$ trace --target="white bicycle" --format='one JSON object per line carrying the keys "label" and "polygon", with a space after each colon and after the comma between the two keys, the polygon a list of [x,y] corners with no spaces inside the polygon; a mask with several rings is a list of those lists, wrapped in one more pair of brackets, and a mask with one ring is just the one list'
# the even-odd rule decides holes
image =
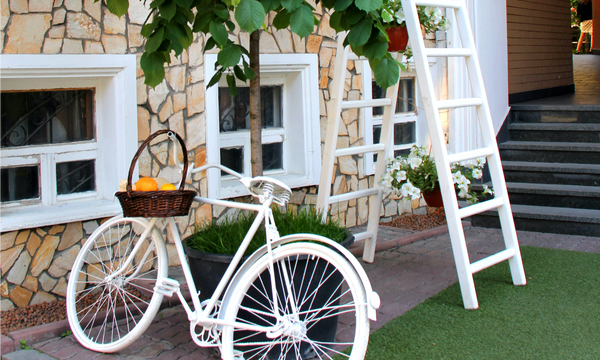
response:
{"label": "white bicycle", "polygon": [[[292,192],[285,184],[267,177],[248,178],[220,165],[209,164],[190,171],[199,172],[214,167],[239,178],[251,194],[260,200],[260,205],[210,199],[196,196],[193,201],[257,212],[253,223],[210,299],[201,302],[185,256],[178,228],[173,217],[167,217],[163,228],[157,218],[136,218],[117,216],[103,223],[88,239],[75,260],[68,284],[66,302],[68,318],[73,334],[84,347],[99,352],[116,352],[133,343],[148,327],[159,310],[163,297],[177,294],[188,316],[192,338],[197,345],[204,347],[218,347],[223,359],[364,359],[369,336],[369,319],[375,320],[380,297],[373,291],[363,267],[348,250],[332,240],[313,234],[297,234],[279,237],[270,208],[272,204],[285,205]],[[168,261],[164,235],[165,226],[169,228],[191,296],[191,306],[184,300],[178,281],[168,278]],[[266,244],[250,256],[238,268],[247,247],[263,220],[266,231]],[[333,321],[333,334],[325,334],[314,325]],[[336,330],[337,322],[345,328]],[[174,158],[178,159],[176,145]]]}

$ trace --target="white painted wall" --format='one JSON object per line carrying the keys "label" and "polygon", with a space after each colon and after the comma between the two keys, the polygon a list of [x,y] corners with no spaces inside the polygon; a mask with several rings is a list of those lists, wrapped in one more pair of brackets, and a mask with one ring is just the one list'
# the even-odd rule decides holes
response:
{"label": "white painted wall", "polygon": [[[468,7],[485,86],[495,131],[498,132],[504,121],[509,110],[508,101],[508,70],[506,0],[465,0]],[[449,152],[454,153],[475,149],[483,146],[474,108],[454,109],[450,114],[449,131],[450,136],[449,145]],[[472,97],[464,60],[460,58],[449,59],[449,98],[455,98]],[[453,28],[448,34],[449,47],[457,46],[460,42],[459,36]],[[453,15],[450,20],[455,21]]]}

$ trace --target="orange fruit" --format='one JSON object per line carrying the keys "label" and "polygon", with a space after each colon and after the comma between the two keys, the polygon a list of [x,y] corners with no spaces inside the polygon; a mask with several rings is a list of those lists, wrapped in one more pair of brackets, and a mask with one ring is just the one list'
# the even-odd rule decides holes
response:
{"label": "orange fruit", "polygon": [[173,190],[177,190],[176,186],[170,183],[167,183],[160,187],[160,190],[166,190],[168,191]]}
{"label": "orange fruit", "polygon": [[136,182],[136,187],[137,191],[156,191],[158,188],[157,183],[154,179],[147,177],[143,177]]}

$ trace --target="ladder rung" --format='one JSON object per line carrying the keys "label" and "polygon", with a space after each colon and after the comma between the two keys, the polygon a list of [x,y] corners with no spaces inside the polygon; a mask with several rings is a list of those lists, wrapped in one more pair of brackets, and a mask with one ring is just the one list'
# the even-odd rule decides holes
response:
{"label": "ladder rung", "polygon": [[361,108],[368,107],[372,107],[387,106],[391,104],[391,99],[385,98],[380,99],[358,100],[346,101],[342,101],[341,105],[341,109]]}
{"label": "ladder rung", "polygon": [[374,237],[372,232],[364,231],[366,232],[356,233],[358,234],[353,234],[354,236],[354,240],[357,241],[365,240],[366,239]]}
{"label": "ladder rung", "polygon": [[481,98],[465,98],[463,99],[459,99],[441,100],[437,102],[438,109],[444,109],[464,107],[475,106],[479,106],[483,103]]}
{"label": "ladder rung", "polygon": [[506,260],[507,260],[515,256],[515,249],[505,249],[505,250],[470,264],[471,273],[475,273]]}
{"label": "ladder rung", "polygon": [[468,151],[459,153],[453,154],[448,155],[448,160],[450,164],[472,159],[489,156],[493,154],[493,149],[488,147],[482,148]]}
{"label": "ladder rung", "polygon": [[354,155],[367,153],[372,152],[379,152],[385,150],[385,144],[379,144],[381,143],[377,144],[360,146],[356,146],[347,148],[337,149],[335,152],[335,157]]}
{"label": "ladder rung", "polygon": [[448,8],[453,8],[457,9],[461,7],[461,3],[460,1],[452,0],[418,0],[414,2],[418,6],[430,6]]}
{"label": "ladder rung", "polygon": [[359,190],[357,191],[331,196],[328,201],[328,204],[334,204],[338,202],[347,201],[357,199],[363,197],[370,196],[378,194],[380,190],[377,188],[371,188],[369,189]]}
{"label": "ladder rung", "polygon": [[472,55],[472,50],[467,48],[425,48],[425,54],[429,57],[467,57]]}
{"label": "ladder rung", "polygon": [[493,198],[493,199],[470,205],[466,207],[459,209],[458,214],[461,219],[490,210],[497,208],[505,204],[503,198]]}

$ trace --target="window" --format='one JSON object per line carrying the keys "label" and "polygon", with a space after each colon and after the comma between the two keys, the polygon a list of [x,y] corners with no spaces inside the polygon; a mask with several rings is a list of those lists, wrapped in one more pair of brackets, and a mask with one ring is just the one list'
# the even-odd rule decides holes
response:
{"label": "window", "polygon": [[[388,157],[394,157],[407,154],[412,146],[418,143],[417,116],[416,85],[416,80],[413,73],[402,73],[398,93],[394,122],[391,151]],[[383,107],[376,107],[371,110],[369,108],[365,109],[366,141],[367,144],[376,143],[380,142],[383,113]],[[385,98],[385,90],[377,85],[373,79],[369,82],[365,80],[365,98]],[[368,154],[365,163],[367,174],[373,174],[375,167],[374,165],[377,160],[377,154]],[[371,69],[366,65],[364,78],[371,79]]]}
{"label": "window", "polygon": [[[261,56],[261,104],[263,163],[264,174],[279,179],[292,188],[317,184],[320,172],[320,133],[318,93],[318,63],[316,54],[270,54]],[[249,91],[246,84],[238,83],[238,94],[234,97],[230,96],[225,80],[206,90],[207,162],[222,164],[246,176],[251,176],[251,164],[249,120]],[[210,197],[225,198],[246,195],[246,190],[236,179],[215,169],[208,171]],[[205,78],[212,78],[216,54],[207,54],[205,58]]]}
{"label": "window", "polygon": [[135,90],[135,55],[3,55],[2,67],[1,120],[1,175],[0,198],[2,213],[2,231],[35,227],[115,215],[120,212],[120,207],[112,198],[118,187],[119,179],[126,177],[130,161],[137,147],[137,118]]}

